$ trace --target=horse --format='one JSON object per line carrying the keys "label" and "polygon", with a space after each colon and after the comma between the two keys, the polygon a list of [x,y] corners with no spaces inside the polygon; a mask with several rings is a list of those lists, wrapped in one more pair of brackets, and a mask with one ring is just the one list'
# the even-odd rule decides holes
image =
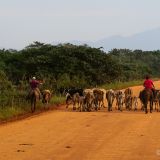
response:
{"label": "horse", "polygon": [[51,91],[49,90],[43,90],[42,93],[42,102],[46,107],[49,103],[51,98]]}
{"label": "horse", "polygon": [[150,101],[150,113],[152,113],[153,107],[153,95],[152,90],[148,89],[143,89],[145,90],[140,91],[139,97],[141,101],[143,104],[146,115],[148,112],[147,106]]}
{"label": "horse", "polygon": [[35,110],[37,101],[39,101],[40,97],[40,96],[37,90],[35,89],[31,91],[29,95],[30,100],[31,104],[31,112],[33,113]]}

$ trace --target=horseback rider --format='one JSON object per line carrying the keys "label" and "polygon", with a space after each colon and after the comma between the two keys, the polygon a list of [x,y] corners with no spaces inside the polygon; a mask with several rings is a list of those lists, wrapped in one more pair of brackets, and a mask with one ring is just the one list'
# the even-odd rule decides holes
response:
{"label": "horseback rider", "polygon": [[146,89],[151,90],[153,94],[153,97],[155,97],[155,87],[153,83],[153,82],[148,75],[147,75],[143,84],[143,85],[145,88]]}
{"label": "horseback rider", "polygon": [[42,95],[41,97],[41,93],[38,87],[40,85],[38,84],[43,84],[43,82],[39,80],[36,80],[36,77],[32,77],[32,80],[30,82],[31,91],[30,94],[33,90],[37,91],[38,95],[39,93],[39,99],[41,99]]}

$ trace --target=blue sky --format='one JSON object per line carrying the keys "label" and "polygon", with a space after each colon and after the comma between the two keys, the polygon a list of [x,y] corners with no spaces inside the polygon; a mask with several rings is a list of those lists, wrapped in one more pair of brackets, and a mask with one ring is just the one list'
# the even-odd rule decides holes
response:
{"label": "blue sky", "polygon": [[87,41],[94,41],[105,38],[110,36],[117,35],[126,36],[152,29],[160,27],[160,0],[0,0],[0,47],[20,49],[28,45],[34,41],[46,42],[47,43],[52,43],[56,41],[60,42],[76,40]]}

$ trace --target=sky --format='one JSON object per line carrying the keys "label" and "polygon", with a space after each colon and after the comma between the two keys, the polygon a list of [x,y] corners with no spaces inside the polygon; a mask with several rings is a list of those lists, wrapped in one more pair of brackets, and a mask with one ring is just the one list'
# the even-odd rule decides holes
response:
{"label": "sky", "polygon": [[35,41],[54,44],[52,43],[57,42],[65,42],[74,40],[85,41],[95,41],[115,35],[128,36],[141,32],[149,30],[160,27],[160,0],[0,0],[0,48],[13,49],[21,49],[25,47]]}

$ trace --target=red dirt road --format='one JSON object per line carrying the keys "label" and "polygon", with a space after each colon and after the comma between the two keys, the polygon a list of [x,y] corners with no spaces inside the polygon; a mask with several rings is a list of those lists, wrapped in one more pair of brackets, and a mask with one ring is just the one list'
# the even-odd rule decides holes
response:
{"label": "red dirt road", "polygon": [[[38,115],[22,120],[6,124],[0,126],[0,160],[121,160],[153,160],[160,159],[160,113],[154,112],[151,114],[145,114],[141,111],[131,112],[126,111],[122,112],[115,111],[108,113],[105,108],[103,111],[93,112],[70,112],[63,110],[52,111]],[[136,86],[138,87],[133,87],[135,96],[137,95],[142,87]],[[155,82],[156,86],[160,86],[160,82]]]}

